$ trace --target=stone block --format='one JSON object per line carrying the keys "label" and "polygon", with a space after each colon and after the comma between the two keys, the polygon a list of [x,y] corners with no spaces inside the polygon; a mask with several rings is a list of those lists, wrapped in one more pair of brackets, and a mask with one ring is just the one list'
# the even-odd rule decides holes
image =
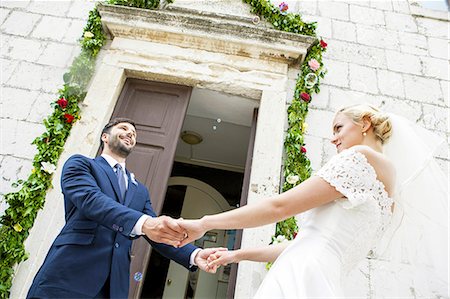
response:
{"label": "stone block", "polygon": [[406,14],[410,14],[409,1],[407,0],[395,0],[397,1],[392,1],[393,11],[400,13]]}
{"label": "stone block", "polygon": [[366,93],[345,89],[338,88],[330,86],[330,94],[329,109],[334,112],[344,107],[360,103],[367,103],[379,107],[386,98],[381,96],[376,95],[370,95]]}
{"label": "stone block", "polygon": [[403,53],[396,51],[391,50],[387,50],[386,53],[387,64],[387,68],[390,70],[404,73],[420,75],[422,74],[421,70],[422,70],[421,62],[418,56]]}
{"label": "stone block", "polygon": [[359,64],[364,65],[371,67],[378,68],[386,68],[386,59],[385,50],[347,42],[334,40],[330,40],[329,43],[327,52],[324,55],[324,57],[341,61]]}
{"label": "stone block", "polygon": [[334,113],[330,111],[322,110],[311,109],[308,114],[306,120],[308,124],[308,135],[315,137],[326,138],[330,138],[332,131],[331,131],[333,116],[334,118]]}
{"label": "stone block", "polygon": [[376,94],[378,93],[377,80],[376,70],[373,68],[359,65],[355,64],[349,64],[349,70],[350,88],[353,90],[371,93]]}
{"label": "stone block", "polygon": [[50,66],[46,66],[25,62],[20,62],[16,69],[14,73],[7,82],[9,85],[25,89],[36,90],[42,90],[48,92],[55,92],[62,87],[63,81],[62,77],[65,71],[65,69]]}
{"label": "stone block", "polygon": [[0,8],[0,26],[3,23],[11,11],[10,9],[4,8]]}
{"label": "stone block", "polygon": [[408,33],[404,32],[406,33],[399,33],[400,48],[401,52],[406,53],[418,55],[428,55],[428,47],[426,37],[420,34],[412,33]]}
{"label": "stone block", "polygon": [[444,101],[439,80],[429,78],[410,75],[403,74],[403,76],[405,87],[405,94],[406,98],[416,101],[440,105],[444,105]]}
{"label": "stone block", "polygon": [[389,11],[393,11],[393,6],[391,1],[377,0],[375,1],[370,1],[370,7],[375,9]]}
{"label": "stone block", "polygon": [[428,77],[440,79],[445,80],[450,80],[449,71],[449,66],[450,68],[449,62],[448,60],[429,57],[421,57],[422,69],[423,74]]}
{"label": "stone block", "polygon": [[28,159],[17,158],[12,156],[4,156],[4,157],[0,165],[0,175],[2,187],[1,192],[4,194],[17,191],[20,188],[15,188],[10,185],[15,182],[20,179],[24,180],[29,176],[33,167],[32,165],[32,161]]}
{"label": "stone block", "polygon": [[421,124],[425,127],[433,131],[438,131],[447,132],[449,127],[448,126],[448,108],[446,109],[435,105],[423,104],[423,116],[421,120]]}
{"label": "stone block", "polygon": [[331,19],[326,17],[313,16],[307,15],[303,15],[303,17],[304,21],[309,23],[312,22],[317,22],[317,27],[316,32],[318,36],[329,38],[332,36],[331,21]]}
{"label": "stone block", "polygon": [[36,99],[39,92],[26,90],[16,88],[2,87],[2,117],[17,120],[25,120],[29,114],[31,109],[32,104]]}
{"label": "stone block", "polygon": [[63,42],[73,44],[79,44],[79,41],[83,34],[83,30],[86,24],[86,20],[72,20],[72,22],[69,27],[63,39]]}
{"label": "stone block", "polygon": [[450,43],[448,39],[437,38],[429,37],[428,40],[428,48],[429,52],[432,57],[440,58],[450,60]]}
{"label": "stone block", "polygon": [[349,6],[348,4],[343,2],[327,1],[318,1],[318,8],[319,14],[320,16],[329,18],[342,20],[347,21],[349,20]]}
{"label": "stone block", "polygon": [[357,27],[357,41],[362,44],[375,47],[389,49],[397,49],[399,46],[398,39],[398,35],[396,31],[382,29],[380,28],[376,28],[372,26],[367,26],[361,25]]}
{"label": "stone block", "polygon": [[34,40],[27,38],[15,37],[17,38],[11,38],[9,44],[9,51],[8,56],[13,59],[27,61],[32,62],[36,62],[41,54],[46,44],[40,41]]}
{"label": "stone block", "polygon": [[357,41],[356,40],[356,28],[355,24],[348,22],[333,20],[332,25],[333,39],[342,40],[353,42]]}
{"label": "stone block", "polygon": [[68,10],[71,5],[71,1],[35,1],[31,2],[29,6],[27,7],[27,11],[43,15],[65,16]]}
{"label": "stone block", "polygon": [[1,70],[0,75],[0,81],[2,85],[6,83],[14,72],[19,62],[14,60],[0,59]]}
{"label": "stone block", "polygon": [[45,93],[40,93],[39,95],[35,97],[35,100],[33,104],[32,103],[31,111],[27,117],[26,121],[38,123],[42,123],[44,119],[48,116],[53,112],[53,107],[52,109],[51,103],[56,101],[58,99],[58,95],[57,94]]}
{"label": "stone block", "polygon": [[87,20],[90,11],[94,8],[95,4],[95,1],[89,0],[85,0],[79,1],[81,0],[75,0],[77,1],[72,1],[72,5],[70,7],[68,13],[67,11],[67,16],[71,18],[75,18],[83,20]]}
{"label": "stone block", "polygon": [[49,42],[46,47],[38,61],[38,63],[46,65],[54,66],[59,67],[65,67],[70,65],[72,61],[72,53],[74,46],[71,46],[59,43]]}
{"label": "stone block", "polygon": [[390,99],[384,101],[380,108],[385,112],[390,112],[399,115],[403,116],[408,119],[414,122],[418,121],[422,115],[422,104],[418,102],[412,101],[408,101],[396,99]]}
{"label": "stone block", "polygon": [[393,12],[386,12],[386,27],[389,29],[395,30],[400,32],[400,34],[403,32],[417,32],[418,30],[414,17],[408,14],[404,14]]}
{"label": "stone block", "polygon": [[4,22],[0,28],[4,32],[10,34],[24,36],[28,36],[35,26],[41,17],[40,15],[34,14],[18,11],[13,11]]}
{"label": "stone block", "polygon": [[403,80],[401,74],[393,72],[386,70],[377,70],[378,87],[382,95],[387,95],[397,97],[404,97],[405,93],[404,91]]}
{"label": "stone block", "polygon": [[329,85],[344,87],[349,87],[349,74],[348,63],[324,58],[323,62],[327,70],[325,77],[322,82]]}
{"label": "stone block", "polygon": [[64,37],[67,31],[70,26],[71,20],[65,18],[49,16],[43,16],[42,20],[39,23],[33,31],[32,36],[41,39],[48,39],[56,41],[61,41]]}
{"label": "stone block", "polygon": [[314,94],[311,102],[310,107],[315,108],[323,109],[327,108],[329,99],[329,86],[325,84],[321,84],[320,88],[320,92],[318,94]]}
{"label": "stone block", "polygon": [[4,34],[2,33],[0,40],[0,57],[9,57],[10,47],[10,45],[9,44],[12,39],[13,36]]}
{"label": "stone block", "polygon": [[372,8],[363,7],[355,5],[350,5],[350,20],[355,23],[359,24],[374,25],[385,25],[385,23],[384,12],[380,10]]}
{"label": "stone block", "polygon": [[[297,12],[303,15],[304,14],[313,15],[317,15],[317,1],[296,1],[292,4],[293,8],[293,11]],[[291,8],[291,3],[290,6]]]}
{"label": "stone block", "polygon": [[14,155],[15,157],[27,159],[32,159],[36,153],[36,147],[30,143],[39,136],[45,131],[45,127],[41,124],[31,123],[23,121],[12,120],[8,119],[1,119],[0,122],[2,129],[2,139],[0,142],[4,154],[10,155]]}
{"label": "stone block", "polygon": [[445,105],[448,107],[450,107],[450,85],[449,81],[440,81],[441,88],[443,96],[444,104]]}
{"label": "stone block", "polygon": [[25,8],[29,5],[30,1],[28,0],[7,0],[5,1],[1,1],[0,3],[0,7],[9,8],[17,8],[21,9]]}
{"label": "stone block", "polygon": [[438,20],[429,18],[425,18],[417,17],[416,21],[418,25],[418,32],[428,37],[440,38],[449,40],[450,24],[450,23],[445,21]]}

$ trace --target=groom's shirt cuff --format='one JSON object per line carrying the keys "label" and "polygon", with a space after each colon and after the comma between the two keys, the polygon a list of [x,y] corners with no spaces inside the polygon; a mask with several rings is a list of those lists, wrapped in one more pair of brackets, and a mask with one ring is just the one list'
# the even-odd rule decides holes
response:
{"label": "groom's shirt cuff", "polygon": [[198,248],[196,249],[191,253],[190,258],[190,267],[194,266],[198,266],[197,265],[195,262],[195,258],[198,253],[201,249],[202,248]]}
{"label": "groom's shirt cuff", "polygon": [[130,234],[131,237],[140,236],[138,235],[143,235],[142,230],[143,225],[148,218],[151,218],[151,216],[144,214],[138,220],[133,228],[133,229]]}

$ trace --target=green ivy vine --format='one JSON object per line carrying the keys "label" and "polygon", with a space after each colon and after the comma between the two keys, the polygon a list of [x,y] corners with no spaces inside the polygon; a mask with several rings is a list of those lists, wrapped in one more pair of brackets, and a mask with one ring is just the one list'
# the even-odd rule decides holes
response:
{"label": "green ivy vine", "polygon": [[[52,186],[52,177],[66,140],[74,123],[80,118],[80,103],[84,100],[89,82],[95,70],[95,60],[105,41],[100,15],[95,7],[89,14],[88,20],[80,40],[82,51],[74,60],[68,72],[63,77],[65,85],[58,91],[59,97],[52,103],[53,113],[44,120],[46,131],[33,141],[38,153],[34,156],[32,172],[26,180],[19,180],[12,185],[20,190],[4,195],[8,207],[0,220],[0,299],[8,299],[14,273],[14,266],[27,259],[24,244],[39,210],[43,208],[47,191]],[[322,40],[311,48],[303,64],[297,79],[293,101],[288,110],[288,120],[289,126],[285,141],[286,156],[284,166],[284,173],[286,180],[283,186],[283,192],[291,188],[308,178],[311,173],[310,162],[305,154],[304,134],[306,130],[305,120],[312,94],[320,91],[319,84],[325,73],[322,62],[322,54],[326,48],[326,44]],[[301,15],[287,12],[287,5],[283,3],[276,7],[267,0],[242,0],[246,3],[250,4],[254,13],[265,19],[279,30],[312,36],[315,36],[316,23],[303,23]],[[295,218],[291,218],[277,224],[275,237],[284,236],[289,240],[294,238],[298,230]],[[106,0],[111,4],[150,9],[159,8],[160,0]],[[309,64],[314,59],[316,64]],[[166,0],[167,4],[174,0]]]}
{"label": "green ivy vine", "polygon": [[[326,50],[327,44],[321,39],[317,43],[312,46],[300,68],[295,87],[294,96],[291,104],[288,109],[288,127],[284,144],[285,148],[284,171],[285,181],[283,185],[283,191],[287,191],[310,177],[311,173],[310,161],[306,155],[307,150],[305,146],[304,135],[307,129],[306,118],[308,111],[308,107],[312,99],[312,94],[320,92],[320,82],[326,72],[323,65],[322,59],[322,55]],[[305,23],[302,19],[300,14],[288,12],[288,5],[281,1],[277,7],[272,4],[270,0],[242,0],[246,3],[250,4],[252,8],[252,12],[269,22],[277,29],[288,32],[316,37],[316,23]],[[277,223],[275,235],[271,238],[273,243],[281,242],[285,239],[292,240],[296,235],[298,231],[298,226],[294,216],[281,222]]]}

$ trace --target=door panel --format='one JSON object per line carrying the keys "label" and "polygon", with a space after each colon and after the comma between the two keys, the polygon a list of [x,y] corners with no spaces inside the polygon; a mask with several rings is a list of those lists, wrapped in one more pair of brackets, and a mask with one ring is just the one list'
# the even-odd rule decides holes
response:
{"label": "door panel", "polygon": [[[167,186],[167,182],[170,175],[176,148],[192,89],[191,87],[133,79],[127,79],[112,117],[126,117],[135,121],[137,133],[137,143],[135,149],[127,159],[127,169],[134,173],[137,179],[149,189],[153,208],[158,215],[161,211]],[[145,275],[151,248],[144,239],[141,238],[133,242],[131,257],[130,298],[139,298],[143,279]]]}

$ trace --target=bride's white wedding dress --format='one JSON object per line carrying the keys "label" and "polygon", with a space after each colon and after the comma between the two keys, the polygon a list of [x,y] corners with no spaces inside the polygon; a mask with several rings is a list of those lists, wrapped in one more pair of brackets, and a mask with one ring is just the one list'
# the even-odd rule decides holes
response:
{"label": "bride's white wedding dress", "polygon": [[307,219],[301,227],[298,235],[276,260],[256,293],[254,298],[344,298],[341,279],[365,257],[381,237],[390,221],[392,200],[388,195],[382,182],[378,180],[375,170],[368,162],[365,156],[354,149],[350,148],[333,157],[330,161],[321,168],[316,175],[322,178],[337,189],[345,197],[309,211]]}

